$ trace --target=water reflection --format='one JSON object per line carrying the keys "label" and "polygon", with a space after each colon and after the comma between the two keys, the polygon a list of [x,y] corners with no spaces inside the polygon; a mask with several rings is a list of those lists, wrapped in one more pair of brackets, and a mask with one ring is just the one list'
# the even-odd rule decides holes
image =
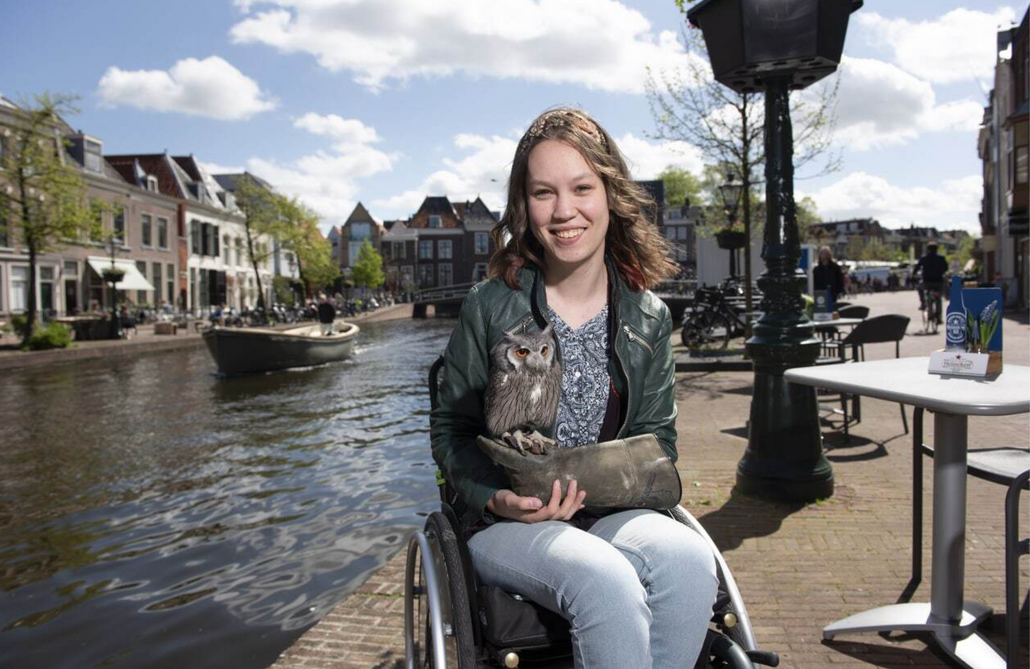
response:
{"label": "water reflection", "polygon": [[218,379],[207,353],[200,348],[111,363],[95,362],[5,374],[0,384],[0,423],[6,436],[0,444],[0,666],[34,667],[139,666],[158,667],[265,666],[398,548],[406,533],[434,503],[433,465],[428,450],[425,380],[429,365],[444,347],[452,323],[425,321],[365,326],[354,360],[321,368],[232,379]]}

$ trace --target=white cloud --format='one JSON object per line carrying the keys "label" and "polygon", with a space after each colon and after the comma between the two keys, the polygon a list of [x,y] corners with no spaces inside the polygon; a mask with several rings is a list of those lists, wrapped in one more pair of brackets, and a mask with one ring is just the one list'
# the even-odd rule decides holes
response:
{"label": "white cloud", "polygon": [[[807,194],[815,200],[820,216],[825,220],[838,220],[859,217],[873,217],[889,228],[907,227],[912,224],[947,229],[959,228],[972,232],[980,232],[978,217],[983,184],[981,175],[973,175],[957,179],[943,181],[939,186],[906,188],[894,185],[885,178],[863,172],[854,172],[834,183]],[[804,196],[799,192],[798,199]]]}
{"label": "white cloud", "polygon": [[1012,7],[1000,7],[992,13],[961,8],[955,9],[933,21],[911,22],[905,19],[888,19],[874,12],[857,12],[856,17],[860,26],[871,33],[872,40],[892,50],[897,63],[907,71],[933,83],[945,83],[977,78],[992,78],[996,55],[996,35],[1000,27],[1008,27],[1017,17]]}
{"label": "white cloud", "polygon": [[386,211],[388,217],[407,217],[417,209],[427,195],[446,195],[454,202],[473,200],[478,196],[493,210],[503,209],[506,199],[506,186],[517,142],[512,138],[495,135],[488,137],[469,134],[459,134],[454,138],[453,146],[467,155],[460,158],[445,158],[442,162],[444,167],[429,174],[419,186],[391,197],[373,201],[373,206]]}
{"label": "white cloud", "polygon": [[110,106],[127,105],[142,109],[202,116],[223,120],[241,120],[276,107],[277,102],[259,88],[258,84],[220,57],[211,56],[202,60],[191,58],[180,60],[169,70],[123,70],[114,66],[110,67],[99,81],[97,93],[102,104]]}
{"label": "white cloud", "polygon": [[334,72],[349,72],[357,82],[379,90],[391,80],[404,81],[412,77],[449,76],[459,72],[474,76],[523,79],[540,82],[583,85],[596,90],[642,93],[646,66],[665,70],[683,63],[684,51],[674,31],[655,32],[643,14],[614,0],[508,0],[504,2],[467,2],[455,0],[237,0],[237,7],[247,15],[229,31],[234,42],[266,44],[286,53],[302,52],[313,55],[323,67]]}
{"label": "white cloud", "polygon": [[282,193],[296,197],[323,216],[323,228],[340,223],[348,216],[355,205],[360,188],[357,180],[390,171],[400,154],[382,152],[368,144],[381,141],[376,130],[355,119],[347,119],[334,115],[325,116],[309,113],[294,122],[294,127],[336,140],[332,151],[318,151],[292,161],[284,161],[260,157],[252,157],[246,161],[245,167],[228,167],[205,163],[205,167],[213,174],[247,170],[268,181]]}
{"label": "white cloud", "polygon": [[888,63],[878,60],[845,57],[842,61],[835,142],[853,149],[861,151],[903,144],[928,131],[976,131],[983,116],[983,105],[969,99],[937,104],[935,92],[930,84]]}
{"label": "white cloud", "polygon": [[615,140],[617,145],[629,164],[633,178],[640,180],[653,179],[668,166],[680,167],[699,175],[703,169],[704,163],[701,153],[696,147],[685,142],[677,141],[655,143],[635,136],[630,132]]}

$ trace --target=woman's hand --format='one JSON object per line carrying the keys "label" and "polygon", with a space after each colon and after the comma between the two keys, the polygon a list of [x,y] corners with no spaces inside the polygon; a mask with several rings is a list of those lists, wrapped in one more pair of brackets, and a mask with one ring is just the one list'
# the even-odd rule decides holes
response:
{"label": "woman's hand", "polygon": [[569,484],[566,496],[562,499],[560,482],[555,480],[552,487],[552,496],[549,503],[545,506],[536,497],[522,497],[507,489],[498,490],[487,503],[487,510],[498,516],[526,523],[533,523],[548,520],[569,520],[583,507],[586,491],[578,491],[577,481],[573,480]]}

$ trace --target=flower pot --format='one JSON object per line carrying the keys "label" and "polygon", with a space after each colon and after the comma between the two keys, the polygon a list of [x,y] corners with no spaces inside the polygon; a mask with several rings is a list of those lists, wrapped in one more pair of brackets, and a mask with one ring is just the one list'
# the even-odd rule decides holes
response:
{"label": "flower pot", "polygon": [[715,235],[717,243],[720,249],[733,250],[744,248],[746,241],[745,233],[743,231],[731,230],[724,230],[719,232]]}

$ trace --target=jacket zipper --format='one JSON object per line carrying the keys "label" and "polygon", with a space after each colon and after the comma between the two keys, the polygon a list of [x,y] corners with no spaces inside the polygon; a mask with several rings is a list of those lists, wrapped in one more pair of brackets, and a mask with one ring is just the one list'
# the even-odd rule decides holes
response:
{"label": "jacket zipper", "polygon": [[654,352],[651,346],[646,342],[644,338],[631,329],[628,325],[623,325],[623,329],[624,329],[630,342],[635,342],[641,345],[653,356]]}
{"label": "jacket zipper", "polygon": [[[626,382],[626,410],[625,414],[622,418],[621,423],[616,433],[616,438],[622,439],[626,428],[631,411],[632,390],[630,386],[632,381],[626,370],[618,350],[617,339],[612,348],[613,352],[618,368]],[[624,326],[627,333],[629,332],[628,328]]]}
{"label": "jacket zipper", "polygon": [[522,329],[524,331],[526,324],[533,320],[533,316],[530,315],[518,323],[512,328],[506,332],[507,335],[511,335],[515,334],[518,330]]}

